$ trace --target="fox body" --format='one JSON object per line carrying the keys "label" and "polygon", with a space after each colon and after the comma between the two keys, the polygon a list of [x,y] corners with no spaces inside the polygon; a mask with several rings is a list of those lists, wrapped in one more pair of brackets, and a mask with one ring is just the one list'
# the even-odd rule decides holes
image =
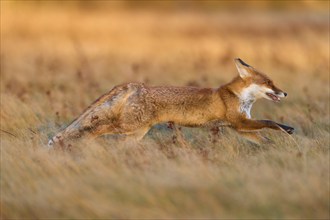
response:
{"label": "fox body", "polygon": [[249,140],[259,143],[268,140],[257,133],[257,131],[264,128],[268,128],[278,130],[284,130],[290,134],[295,130],[291,127],[267,120],[252,120],[250,112],[253,104],[257,99],[264,98],[277,102],[287,94],[275,86],[273,82],[264,74],[245,63],[240,59],[235,59],[235,63],[239,73],[240,74],[229,83],[218,88],[176,87],[169,86],[155,87],[151,87],[147,86],[142,83],[132,83],[116,86],[110,91],[99,98],[86,109],[82,114],[63,130],[49,140],[48,146],[52,146],[57,143],[62,143],[66,141],[82,137],[96,137],[105,134],[125,134],[133,137],[140,140],[154,124],[170,121],[183,126],[200,126],[215,121],[221,121],[227,124]]}

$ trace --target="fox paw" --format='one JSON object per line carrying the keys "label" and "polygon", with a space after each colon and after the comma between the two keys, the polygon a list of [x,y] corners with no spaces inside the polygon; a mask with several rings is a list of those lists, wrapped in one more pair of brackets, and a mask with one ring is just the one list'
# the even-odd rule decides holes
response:
{"label": "fox paw", "polygon": [[277,123],[278,126],[289,134],[293,134],[293,133],[295,129],[292,127],[286,125],[280,124]]}
{"label": "fox paw", "polygon": [[293,134],[295,129],[293,127],[285,126],[281,128],[283,128],[288,134]]}

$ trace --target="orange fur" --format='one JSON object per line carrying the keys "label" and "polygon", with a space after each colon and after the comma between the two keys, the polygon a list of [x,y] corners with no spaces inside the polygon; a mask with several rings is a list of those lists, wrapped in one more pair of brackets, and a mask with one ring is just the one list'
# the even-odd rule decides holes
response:
{"label": "orange fur", "polygon": [[271,100],[278,101],[282,97],[286,96],[286,93],[277,88],[274,84],[265,74],[261,73],[241,60],[236,58],[236,66],[239,72],[239,76],[229,83],[216,89],[208,88],[162,86],[164,87],[150,87],[140,83],[130,83],[117,86],[109,92],[98,99],[67,127],[56,135],[50,140],[49,145],[84,136],[89,137],[93,137],[105,134],[124,134],[133,136],[137,139],[141,139],[152,126],[159,123],[171,121],[184,126],[200,126],[215,121],[222,121],[228,123],[231,127],[239,132],[251,132],[242,136],[251,136],[256,143],[265,139],[259,135],[251,133],[264,128],[268,128],[278,130],[283,129],[292,134],[293,128],[270,121],[266,120],[251,120],[250,111],[253,103],[260,98],[266,98]]}

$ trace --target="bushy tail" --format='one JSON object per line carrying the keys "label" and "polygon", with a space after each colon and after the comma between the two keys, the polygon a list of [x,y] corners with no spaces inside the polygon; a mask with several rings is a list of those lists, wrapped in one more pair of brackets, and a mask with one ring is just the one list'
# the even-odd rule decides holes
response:
{"label": "bushy tail", "polygon": [[113,119],[116,118],[121,111],[120,110],[129,95],[133,92],[129,84],[115,87],[109,92],[103,95],[95,101],[76,119],[65,128],[50,139],[48,143],[48,147],[52,147],[58,143],[63,143],[66,141],[83,137],[91,137],[99,135],[102,129],[107,125],[113,123]]}

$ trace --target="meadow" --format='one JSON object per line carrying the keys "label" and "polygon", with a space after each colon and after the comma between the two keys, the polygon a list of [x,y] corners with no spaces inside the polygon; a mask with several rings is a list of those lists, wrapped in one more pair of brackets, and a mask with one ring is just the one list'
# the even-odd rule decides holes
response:
{"label": "meadow", "polygon": [[[124,8],[115,4],[102,8],[29,4],[12,4],[8,1],[1,1],[1,115],[1,219],[52,219],[169,218],[251,218],[255,219],[286,218],[328,219],[330,215],[330,174],[329,53],[329,13],[327,3],[315,8],[269,10],[263,9],[237,10],[181,10],[177,9],[165,10],[149,8]],[[79,115],[91,102],[118,84],[133,81],[143,82],[150,85],[163,85],[217,87],[229,81],[238,74],[232,59],[239,57],[266,74],[289,96],[278,103],[262,100],[257,102],[252,110],[252,117],[275,120],[292,126],[297,130],[292,136],[279,132],[265,130],[261,132],[274,140],[272,144],[256,145],[241,138],[228,128],[183,128],[173,129],[167,124],[156,125],[138,145],[121,141],[110,135],[91,140],[85,140],[65,149],[49,150],[45,147],[49,138]]]}

